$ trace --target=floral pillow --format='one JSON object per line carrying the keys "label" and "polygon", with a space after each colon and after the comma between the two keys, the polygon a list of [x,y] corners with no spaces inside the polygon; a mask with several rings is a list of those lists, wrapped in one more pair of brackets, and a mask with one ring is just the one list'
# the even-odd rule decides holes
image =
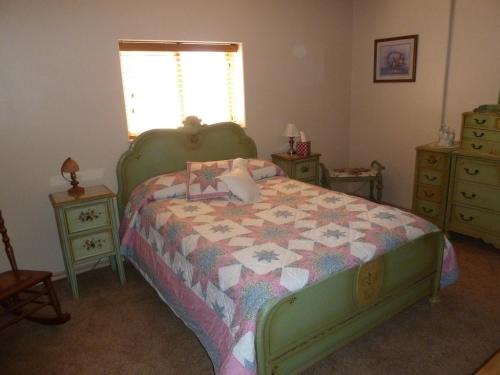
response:
{"label": "floral pillow", "polygon": [[248,159],[248,163],[247,166],[248,170],[252,176],[256,181],[266,178],[277,176],[286,176],[285,172],[278,166],[270,161],[257,159]]}
{"label": "floral pillow", "polygon": [[223,197],[228,197],[230,193],[227,185],[222,181],[217,178],[231,169],[231,160],[223,160],[219,161],[195,162],[187,162],[187,174],[188,178],[187,195],[187,200],[196,200]]}

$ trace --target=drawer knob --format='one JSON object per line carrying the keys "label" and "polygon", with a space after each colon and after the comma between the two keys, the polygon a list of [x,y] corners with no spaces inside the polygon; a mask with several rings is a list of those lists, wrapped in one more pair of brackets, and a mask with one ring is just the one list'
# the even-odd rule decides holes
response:
{"label": "drawer knob", "polygon": [[424,195],[428,198],[430,198],[434,196],[436,194],[433,192],[424,191]]}
{"label": "drawer knob", "polygon": [[102,214],[101,212],[97,211],[94,209],[89,209],[86,211],[81,211],[78,217],[78,220],[83,223],[87,222],[91,222],[99,218]]}
{"label": "drawer knob", "polygon": [[473,143],[471,145],[473,149],[478,150],[482,149],[483,147],[483,145],[477,145]]}
{"label": "drawer knob", "polygon": [[430,176],[426,174],[423,176],[429,181],[434,181],[438,178],[435,176]]}
{"label": "drawer knob", "polygon": [[474,119],[476,123],[476,124],[481,125],[485,123],[486,121],[486,119],[482,119],[474,118]]}
{"label": "drawer knob", "polygon": [[309,166],[302,166],[301,168],[301,172],[304,173],[308,172],[309,170]]}
{"label": "drawer knob", "polygon": [[432,208],[428,208],[424,206],[422,206],[422,211],[425,213],[429,214],[433,212],[435,210]]}
{"label": "drawer knob", "polygon": [[425,160],[430,164],[433,165],[437,163],[439,161],[433,156],[429,157]]}
{"label": "drawer knob", "polygon": [[88,251],[95,249],[101,249],[103,246],[105,241],[101,239],[96,240],[92,239],[88,239],[84,242],[83,247]]}
{"label": "drawer knob", "polygon": [[464,214],[463,213],[459,213],[460,218],[464,221],[467,222],[469,222],[473,220],[475,218],[471,216],[470,216],[466,218]]}
{"label": "drawer knob", "polygon": [[476,195],[475,193],[468,194],[467,192],[462,191],[461,193],[464,198],[469,199],[473,199],[477,196]]}
{"label": "drawer knob", "polygon": [[465,166],[464,170],[467,174],[472,175],[476,175],[480,172],[479,171],[478,169],[473,170],[473,171],[466,167]]}
{"label": "drawer knob", "polygon": [[484,136],[485,133],[483,132],[479,132],[481,133],[474,131],[473,130],[473,134],[474,136],[479,138]]}

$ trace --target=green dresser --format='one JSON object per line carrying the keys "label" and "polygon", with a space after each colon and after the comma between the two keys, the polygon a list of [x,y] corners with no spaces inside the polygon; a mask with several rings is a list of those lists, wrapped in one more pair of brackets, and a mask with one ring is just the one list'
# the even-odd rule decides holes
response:
{"label": "green dresser", "polygon": [[452,147],[442,147],[435,144],[430,144],[417,147],[413,203],[412,208],[415,213],[433,223],[443,229],[445,223],[447,199],[449,180],[449,174],[452,156],[452,152],[457,150],[458,146]]}
{"label": "green dresser", "polygon": [[490,112],[468,112],[463,114],[461,149],[453,153],[451,169],[451,181],[449,189],[447,217],[445,226],[446,230],[480,238],[500,249],[500,113]]}
{"label": "green dresser", "polygon": [[86,261],[97,261],[103,257],[109,257],[113,268],[117,269],[121,283],[125,283],[125,275],[121,258],[119,254],[118,219],[116,204],[116,195],[104,185],[89,187],[85,187],[85,193],[78,196],[69,195],[66,191],[50,194],[50,199],[55,211],[64,263],[74,298],[78,298],[79,294],[75,267],[80,263]]}

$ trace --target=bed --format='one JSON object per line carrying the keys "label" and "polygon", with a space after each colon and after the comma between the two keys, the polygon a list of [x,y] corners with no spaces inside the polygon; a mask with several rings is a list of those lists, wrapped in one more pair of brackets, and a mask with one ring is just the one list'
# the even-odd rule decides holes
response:
{"label": "bed", "polygon": [[453,283],[458,275],[453,249],[438,228],[424,220],[403,211],[289,179],[277,172],[257,181],[262,193],[261,200],[251,204],[243,204],[235,198],[217,198],[200,201],[187,201],[181,188],[187,161],[232,160],[238,157],[251,159],[257,169],[269,170],[269,165],[257,159],[256,145],[239,125],[232,123],[222,123],[204,127],[148,131],[139,136],[122,156],[117,168],[119,186],[118,202],[121,219],[122,253],[139,271],[169,306],[197,336],[211,358],[216,374],[290,374],[304,369],[424,297],[437,302],[440,288]]}

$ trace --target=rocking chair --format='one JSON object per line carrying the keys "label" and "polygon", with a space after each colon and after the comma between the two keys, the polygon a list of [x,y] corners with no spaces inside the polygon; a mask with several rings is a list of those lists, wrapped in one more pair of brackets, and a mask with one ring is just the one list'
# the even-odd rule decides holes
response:
{"label": "rocking chair", "polygon": [[[51,280],[52,273],[43,271],[18,270],[14,254],[0,210],[0,231],[10,265],[12,270],[0,273],[0,305],[4,310],[0,317],[0,330],[1,330],[14,323],[23,319],[29,320],[38,323],[50,325],[62,324],[66,322],[70,319],[70,314],[62,312],[60,305]],[[55,312],[55,316],[42,316],[34,313],[49,305],[52,306]]]}

